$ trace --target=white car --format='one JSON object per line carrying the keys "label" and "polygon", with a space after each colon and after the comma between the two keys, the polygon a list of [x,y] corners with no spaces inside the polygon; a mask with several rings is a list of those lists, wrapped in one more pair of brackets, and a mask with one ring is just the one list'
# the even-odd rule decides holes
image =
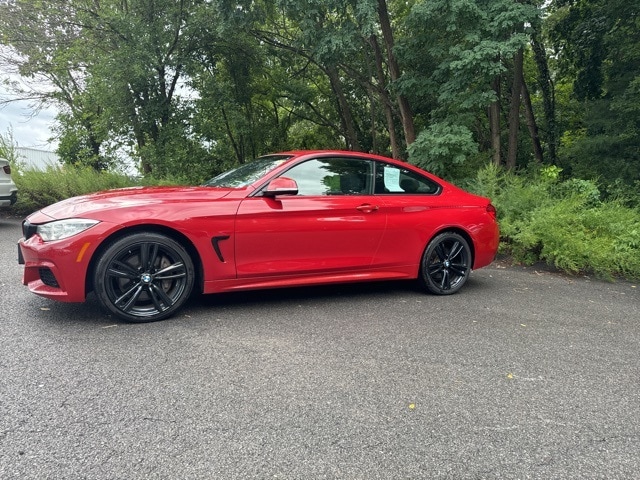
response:
{"label": "white car", "polygon": [[1,157],[0,159],[0,207],[7,207],[13,205],[17,199],[17,188],[11,177],[11,168],[9,162]]}

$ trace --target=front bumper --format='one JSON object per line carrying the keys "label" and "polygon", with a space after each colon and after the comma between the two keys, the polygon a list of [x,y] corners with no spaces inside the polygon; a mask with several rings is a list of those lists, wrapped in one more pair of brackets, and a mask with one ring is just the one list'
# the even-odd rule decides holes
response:
{"label": "front bumper", "polygon": [[99,223],[86,231],[63,240],[45,242],[36,234],[31,236],[27,239],[23,238],[18,242],[18,262],[24,266],[22,283],[33,293],[46,298],[66,302],[84,302],[87,292],[87,277],[91,258],[113,225]]}

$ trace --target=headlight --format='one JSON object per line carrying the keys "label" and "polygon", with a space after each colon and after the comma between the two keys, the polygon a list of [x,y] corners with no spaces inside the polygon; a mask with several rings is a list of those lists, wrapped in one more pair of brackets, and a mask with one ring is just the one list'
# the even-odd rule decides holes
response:
{"label": "headlight", "polygon": [[39,234],[43,241],[50,241],[64,239],[82,232],[100,222],[96,220],[82,219],[67,219],[63,220],[55,221],[37,226],[37,233]]}

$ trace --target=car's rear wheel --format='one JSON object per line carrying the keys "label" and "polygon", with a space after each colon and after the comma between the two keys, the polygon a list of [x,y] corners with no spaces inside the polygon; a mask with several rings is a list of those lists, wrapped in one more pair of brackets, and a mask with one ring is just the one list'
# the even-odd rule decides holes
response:
{"label": "car's rear wheel", "polygon": [[150,322],[164,319],[174,314],[189,297],[194,283],[194,270],[193,263],[188,253],[179,243],[164,235],[156,233],[136,233],[116,240],[105,249],[97,261],[94,276],[94,289],[100,302],[105,308],[124,320],[132,322]]}
{"label": "car's rear wheel", "polygon": [[454,232],[445,232],[434,237],[425,250],[421,261],[420,278],[423,285],[431,292],[435,294],[444,295],[456,293],[465,283],[470,273],[472,257],[469,245],[463,236]]}

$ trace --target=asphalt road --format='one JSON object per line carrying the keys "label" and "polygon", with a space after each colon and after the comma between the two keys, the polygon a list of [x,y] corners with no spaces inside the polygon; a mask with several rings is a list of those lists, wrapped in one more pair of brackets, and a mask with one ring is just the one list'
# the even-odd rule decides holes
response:
{"label": "asphalt road", "polygon": [[409,282],[210,296],[195,300],[177,318],[159,323],[136,325],[121,323],[103,312],[91,296],[85,304],[60,304],[34,296],[21,283],[21,267],[16,264],[19,220],[0,218],[0,479],[320,479],[415,479],[419,478],[500,479],[613,479],[640,478],[640,292],[634,283],[608,283],[582,277],[572,278],[545,271],[496,265],[474,272],[464,290],[450,298],[422,294]]}

